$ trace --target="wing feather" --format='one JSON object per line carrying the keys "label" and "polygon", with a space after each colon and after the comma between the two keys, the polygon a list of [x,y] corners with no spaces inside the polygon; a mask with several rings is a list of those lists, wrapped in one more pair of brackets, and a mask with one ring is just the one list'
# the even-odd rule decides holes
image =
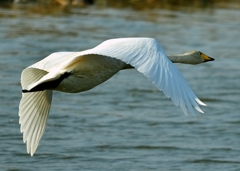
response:
{"label": "wing feather", "polygon": [[19,107],[19,117],[20,115],[19,123],[21,124],[21,128],[20,129],[23,134],[23,140],[26,144],[27,148],[27,152],[33,155],[37,147],[45,129],[49,112],[51,103],[52,95],[52,91],[50,90],[45,90],[45,91],[30,93],[23,93],[22,99],[21,99]]}
{"label": "wing feather", "polygon": [[[50,90],[46,90],[40,92],[22,93],[22,98],[20,102],[19,109],[19,118],[20,130],[23,134],[23,140],[26,144],[27,148],[27,152],[33,155],[36,150],[40,140],[42,136],[45,129],[50,108],[52,96],[52,91]],[[44,70],[30,67],[27,68],[22,71],[21,81],[22,87],[23,89],[27,87],[28,85],[33,83],[37,81],[47,74],[48,72]]]}
{"label": "wing feather", "polygon": [[59,65],[65,61],[67,61],[69,59],[69,55],[71,55],[75,53],[76,52],[57,52],[50,54],[50,55],[38,62],[28,67],[29,68],[33,68],[48,71],[46,72],[50,72],[51,70]]}

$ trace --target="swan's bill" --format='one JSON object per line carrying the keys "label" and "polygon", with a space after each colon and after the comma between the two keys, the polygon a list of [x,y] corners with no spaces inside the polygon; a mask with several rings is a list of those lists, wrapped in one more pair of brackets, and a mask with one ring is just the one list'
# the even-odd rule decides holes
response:
{"label": "swan's bill", "polygon": [[201,52],[200,53],[201,56],[204,60],[204,62],[212,61],[216,60],[214,58],[210,57],[205,54]]}

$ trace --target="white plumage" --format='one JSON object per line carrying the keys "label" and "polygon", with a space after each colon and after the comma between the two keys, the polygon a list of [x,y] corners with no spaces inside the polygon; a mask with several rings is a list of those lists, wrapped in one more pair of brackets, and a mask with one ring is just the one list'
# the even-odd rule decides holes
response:
{"label": "white plumage", "polygon": [[[172,62],[168,58],[160,45],[155,39],[149,38],[120,38],[105,41],[94,48],[79,52],[60,52],[54,53],[42,60],[30,66],[23,70],[21,78],[21,82],[23,91],[22,98],[19,107],[19,112],[21,128],[20,129],[23,134],[23,141],[27,143],[27,152],[33,155],[36,150],[45,128],[50,108],[52,96],[52,90],[74,93],[88,90],[102,83],[111,77],[120,70],[128,68],[132,66],[145,75],[159,90],[163,91],[166,96],[171,98],[174,104],[181,107],[186,116],[189,113],[195,115],[194,110],[203,113],[198,104],[205,105],[196,96],[190,88],[180,72]],[[209,57],[209,61],[214,59]]]}

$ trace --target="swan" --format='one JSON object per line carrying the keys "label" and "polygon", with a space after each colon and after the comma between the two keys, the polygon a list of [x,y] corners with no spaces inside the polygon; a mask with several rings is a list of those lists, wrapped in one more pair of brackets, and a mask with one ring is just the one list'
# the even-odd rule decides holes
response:
{"label": "swan", "polygon": [[180,106],[183,111],[186,115],[190,113],[195,115],[194,109],[202,113],[203,112],[198,105],[206,105],[198,99],[189,86],[177,68],[173,63],[197,64],[215,60],[199,51],[193,51],[179,55],[167,56],[159,43],[153,38],[119,38],[107,40],[94,48],[79,52],[58,52],[51,54],[47,57],[23,70],[21,75],[22,97],[19,106],[19,116],[20,132],[23,133],[23,141],[26,143],[27,151],[32,157],[35,152],[45,129],[50,108],[53,90],[71,93],[76,93],[88,90],[106,81],[119,71],[125,69],[132,68],[136,68],[139,72],[144,74],[151,82],[169,98],[170,97],[175,105]]}

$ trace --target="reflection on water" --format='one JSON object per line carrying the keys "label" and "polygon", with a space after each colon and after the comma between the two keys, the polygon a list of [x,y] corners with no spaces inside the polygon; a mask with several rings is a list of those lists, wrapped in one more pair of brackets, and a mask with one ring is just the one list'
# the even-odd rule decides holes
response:
{"label": "reflection on water", "polygon": [[[239,44],[240,12],[236,10],[214,8],[203,12],[197,8],[193,13],[186,10],[151,9],[141,10],[134,10],[130,8],[105,8],[101,6],[92,6],[85,8],[42,7],[31,5],[21,5],[8,8],[0,8],[0,97],[1,101],[0,106],[0,143],[0,170],[17,170],[21,171],[32,170],[89,170],[93,171],[124,170],[164,170],[168,171],[173,170],[195,171],[209,170],[214,171],[239,170],[240,132],[239,101],[240,97],[239,86]],[[176,107],[144,77],[134,70],[121,71],[105,83],[87,92],[76,94],[66,94],[55,91],[46,131],[34,157],[30,157],[26,152],[19,129],[18,120],[18,105],[21,97],[20,74],[23,69],[55,51],[78,51],[93,47],[107,39],[118,37],[135,37],[143,36],[153,37],[160,41],[167,54],[174,54],[196,49],[208,54],[217,60],[213,62],[195,66],[185,65],[177,65],[194,91],[208,106],[203,108],[206,114],[195,117],[185,117],[180,109]]]}

